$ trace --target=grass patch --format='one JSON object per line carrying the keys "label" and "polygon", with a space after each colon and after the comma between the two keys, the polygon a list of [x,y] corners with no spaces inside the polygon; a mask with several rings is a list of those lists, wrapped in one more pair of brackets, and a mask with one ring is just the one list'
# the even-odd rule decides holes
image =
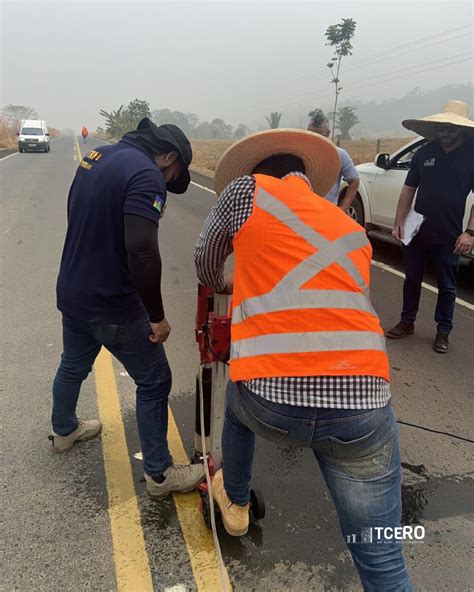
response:
{"label": "grass patch", "polygon": [[[225,140],[191,140],[193,151],[193,155],[192,168],[198,172],[202,172],[206,174],[212,173],[215,169],[220,157],[233,142]],[[370,138],[341,143],[341,146],[348,151],[355,164],[373,161],[377,153],[377,147],[378,143],[377,139]],[[409,142],[413,138],[400,137],[396,138],[380,138],[379,152],[386,152],[391,154]]]}

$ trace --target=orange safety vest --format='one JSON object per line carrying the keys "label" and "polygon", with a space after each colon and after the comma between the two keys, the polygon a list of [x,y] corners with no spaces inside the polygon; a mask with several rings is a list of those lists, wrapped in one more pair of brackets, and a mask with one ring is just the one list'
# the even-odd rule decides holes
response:
{"label": "orange safety vest", "polygon": [[389,380],[389,364],[383,331],[378,317],[371,304],[369,290],[372,249],[363,228],[327,200],[313,193],[306,182],[297,176],[289,176],[282,180],[263,175],[255,175],[256,184],[252,214],[235,235],[233,242],[235,263],[232,311],[230,376],[233,381],[282,376],[328,376],[361,375],[379,376]]}
{"label": "orange safety vest", "polygon": [[84,137],[88,136],[88,131],[86,127],[83,127],[82,130],[82,136]]}

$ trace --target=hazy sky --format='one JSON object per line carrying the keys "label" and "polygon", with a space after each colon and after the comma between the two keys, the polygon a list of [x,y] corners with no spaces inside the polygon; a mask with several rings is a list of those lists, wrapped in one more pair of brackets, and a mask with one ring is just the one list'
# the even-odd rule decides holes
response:
{"label": "hazy sky", "polygon": [[288,113],[301,108],[303,116],[309,105],[330,106],[333,89],[326,64],[331,56],[331,49],[325,46],[324,32],[328,26],[350,16],[357,21],[353,55],[345,60],[342,71],[343,97],[381,100],[404,95],[413,88],[432,89],[448,84],[473,82],[473,2],[399,1],[380,0],[373,2],[338,1],[284,2],[205,2],[201,1],[107,2],[69,1],[51,2],[2,1],[2,74],[1,105],[12,103],[33,106],[50,126],[79,128],[84,124],[93,129],[104,122],[98,113],[101,108],[114,109],[136,98],[148,100],[152,108],[167,108],[196,113],[203,120],[219,116],[234,125],[243,122],[256,127],[272,109]]}

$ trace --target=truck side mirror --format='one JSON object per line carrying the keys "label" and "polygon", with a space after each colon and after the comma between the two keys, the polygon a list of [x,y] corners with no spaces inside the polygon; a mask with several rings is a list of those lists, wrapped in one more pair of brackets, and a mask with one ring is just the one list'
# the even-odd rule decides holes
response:
{"label": "truck side mirror", "polygon": [[47,133],[44,135],[49,136],[50,136],[50,133]]}
{"label": "truck side mirror", "polygon": [[377,154],[374,160],[374,164],[378,167],[384,169],[389,169],[390,155],[386,153],[380,153],[378,154]]}
{"label": "truck side mirror", "polygon": [[21,134],[18,132],[15,134],[18,136]]}

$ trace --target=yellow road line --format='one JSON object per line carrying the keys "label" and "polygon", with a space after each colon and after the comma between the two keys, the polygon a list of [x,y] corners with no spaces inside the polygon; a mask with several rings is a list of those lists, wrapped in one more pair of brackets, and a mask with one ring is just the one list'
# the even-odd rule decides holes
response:
{"label": "yellow road line", "polygon": [[[199,496],[197,492],[185,494],[174,494],[174,500],[178,516],[188,552],[196,584],[199,592],[217,592],[222,590],[218,558],[211,530],[206,527],[202,516],[199,510]],[[170,408],[168,424],[168,440],[170,451],[175,461],[180,462],[189,462],[185,451],[172,413]],[[232,589],[226,568],[225,571],[228,591]]]}
{"label": "yellow road line", "polygon": [[102,444],[109,504],[109,511],[116,574],[117,588],[119,592],[154,592],[151,575],[133,479],[117,387],[110,353],[103,348],[95,361],[95,374],[98,406],[100,418],[103,423]]}
{"label": "yellow road line", "polygon": [[80,148],[77,136],[75,136],[76,143],[75,145],[77,152],[78,157],[78,161],[81,162],[82,158],[82,154]]}
{"label": "yellow road line", "polygon": [[[133,481],[119,399],[111,355],[103,347],[95,363],[95,371],[98,405],[100,418],[103,424],[102,440],[109,504],[109,508],[118,592],[152,592],[153,588],[148,558]],[[218,558],[211,531],[206,527],[199,509],[199,494],[195,492],[186,494],[174,494],[174,500],[197,587],[199,592],[218,592],[222,590]],[[169,408],[168,439],[170,451],[175,461],[185,463],[189,461],[171,410]],[[76,135],[76,148],[80,163],[82,156],[78,140]],[[227,571],[225,569],[228,591],[232,590]]]}
{"label": "yellow road line", "polygon": [[[102,441],[109,505],[109,511],[118,592],[152,592],[153,588],[148,558],[140,519],[140,515],[134,487],[119,398],[111,356],[107,350],[102,349],[95,363],[95,374],[98,406],[100,419],[103,423]],[[218,558],[211,531],[206,527],[199,509],[199,494],[195,492],[186,494],[174,494],[174,500],[197,588],[199,592],[217,592],[222,590]],[[185,463],[189,462],[172,413],[169,408],[168,440],[171,454],[176,462]],[[226,570],[228,591],[232,590]]]}

